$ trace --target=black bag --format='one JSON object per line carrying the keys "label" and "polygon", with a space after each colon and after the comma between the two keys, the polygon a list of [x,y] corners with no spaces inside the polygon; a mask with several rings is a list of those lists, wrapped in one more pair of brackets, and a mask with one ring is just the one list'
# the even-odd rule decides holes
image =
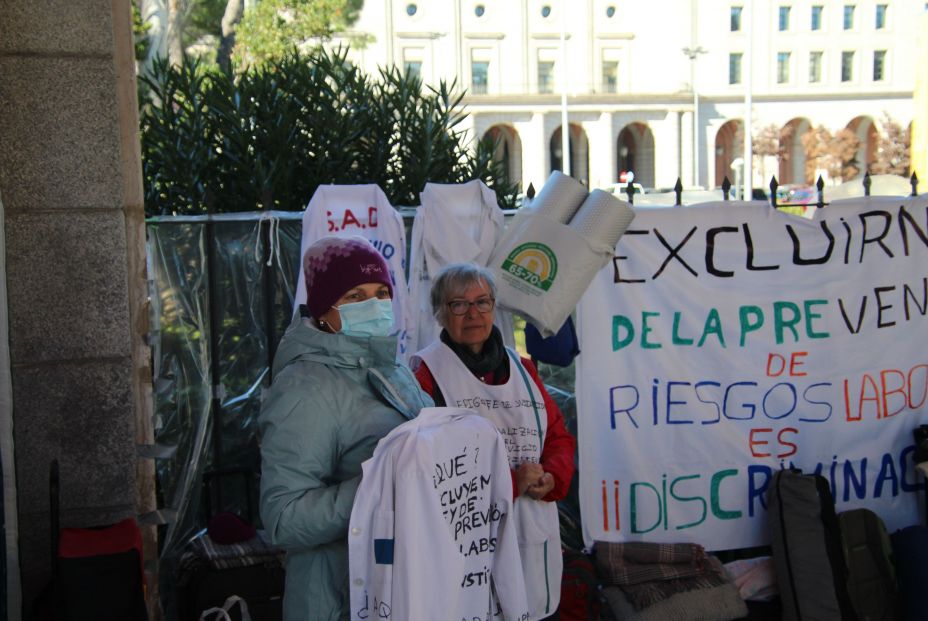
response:
{"label": "black bag", "polygon": [[[245,601],[252,621],[280,621],[282,617],[282,601],[284,586],[284,568],[278,563],[267,563],[256,565],[220,569],[204,566],[190,576],[189,580],[178,592],[178,609],[180,621],[198,621],[203,611],[213,608],[222,608],[227,599],[232,595],[236,595]],[[228,612],[233,621],[240,621],[239,610],[237,606]]]}
{"label": "black bag", "polygon": [[595,621],[600,618],[601,602],[598,577],[590,556],[582,552],[565,548],[563,552],[563,570],[561,588],[560,604],[558,610],[558,621]]}
{"label": "black bag", "polygon": [[567,367],[580,352],[578,340],[572,318],[569,316],[557,333],[547,338],[543,338],[537,328],[531,322],[526,322],[525,331],[526,349],[532,360],[563,367]]}
{"label": "black bag", "polygon": [[61,533],[57,575],[58,592],[64,614],[58,618],[70,621],[147,621],[144,594],[140,531],[134,519],[130,518],[113,525],[99,528],[63,529]]}
{"label": "black bag", "polygon": [[799,470],[781,470],[775,474],[767,497],[768,517],[775,570],[781,596],[784,621],[857,621],[847,588],[847,569],[842,548],[842,543],[833,500],[827,480],[818,474],[803,475]]}
{"label": "black bag", "polygon": [[905,621],[928,621],[928,606],[925,602],[928,591],[928,565],[925,561],[928,556],[928,526],[918,525],[911,525],[892,533],[891,539],[897,575]]}
{"label": "black bag", "polygon": [[895,621],[899,615],[899,597],[890,539],[882,519],[870,509],[860,508],[838,513],[844,553],[848,569],[848,592],[858,617],[870,621]]}

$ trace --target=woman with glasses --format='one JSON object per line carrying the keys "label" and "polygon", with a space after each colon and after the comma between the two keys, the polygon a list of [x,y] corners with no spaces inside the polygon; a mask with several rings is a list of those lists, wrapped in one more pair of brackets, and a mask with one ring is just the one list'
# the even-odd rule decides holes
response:
{"label": "woman with glasses", "polygon": [[422,388],[432,396],[436,405],[471,408],[492,421],[503,436],[507,449],[513,484],[514,512],[531,621],[554,615],[559,602],[562,565],[559,522],[556,501],[565,498],[575,470],[574,458],[575,440],[566,429],[561,412],[545,389],[533,364],[504,345],[500,331],[494,324],[496,286],[490,271],[471,263],[446,265],[434,278],[430,296],[432,309],[442,330],[439,339],[412,357],[411,365]]}

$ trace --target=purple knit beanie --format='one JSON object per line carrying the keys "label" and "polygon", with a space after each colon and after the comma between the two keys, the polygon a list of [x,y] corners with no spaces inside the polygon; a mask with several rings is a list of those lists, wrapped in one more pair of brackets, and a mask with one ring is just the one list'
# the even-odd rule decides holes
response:
{"label": "purple knit beanie", "polygon": [[307,295],[307,308],[313,318],[318,319],[343,295],[351,289],[365,283],[382,283],[388,287],[392,298],[393,287],[387,263],[380,253],[366,239],[357,236],[349,237],[330,237],[322,238],[311,245],[306,251],[303,258],[303,269]]}

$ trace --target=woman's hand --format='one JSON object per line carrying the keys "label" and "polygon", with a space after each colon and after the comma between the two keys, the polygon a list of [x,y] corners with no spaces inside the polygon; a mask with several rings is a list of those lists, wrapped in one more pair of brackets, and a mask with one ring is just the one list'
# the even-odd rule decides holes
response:
{"label": "woman's hand", "polygon": [[535,485],[531,485],[526,489],[525,494],[534,499],[539,500],[543,498],[554,488],[555,482],[553,476],[549,473],[545,472]]}
{"label": "woman's hand", "polygon": [[553,476],[549,473],[545,472],[540,464],[534,463],[522,463],[516,471],[516,483],[519,495],[526,495],[537,500],[543,498],[553,489],[555,484]]}
{"label": "woman's hand", "polygon": [[523,463],[517,468],[515,473],[516,479],[516,484],[519,495],[525,495],[532,487],[537,485],[545,474],[541,465],[536,463]]}

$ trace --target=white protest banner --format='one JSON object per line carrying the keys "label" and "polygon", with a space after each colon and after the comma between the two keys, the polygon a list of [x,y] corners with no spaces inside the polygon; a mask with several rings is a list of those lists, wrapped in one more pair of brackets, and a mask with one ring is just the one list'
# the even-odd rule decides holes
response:
{"label": "white protest banner", "polygon": [[828,478],[839,510],[866,506],[880,515],[890,531],[919,522],[925,484],[914,468],[912,430],[926,421],[928,410],[928,195],[909,198],[861,198],[834,202],[806,220],[755,203],[723,203],[674,209],[638,209],[633,225],[618,243],[614,260],[599,272],[577,308],[581,352],[577,369],[581,505],[585,541],[697,542],[714,551],[767,544],[766,490],[776,469],[793,466]]}

